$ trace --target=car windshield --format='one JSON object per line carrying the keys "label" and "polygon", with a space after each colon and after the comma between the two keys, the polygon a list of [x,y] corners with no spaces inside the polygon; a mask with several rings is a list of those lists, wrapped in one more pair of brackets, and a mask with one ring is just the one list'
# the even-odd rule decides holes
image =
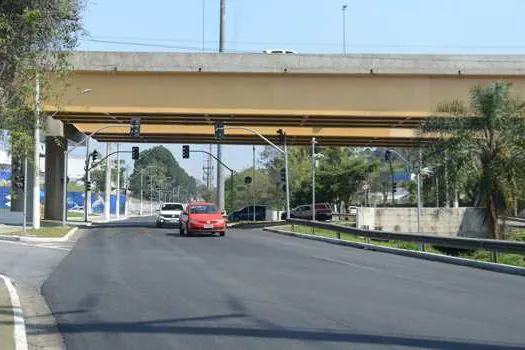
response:
{"label": "car windshield", "polygon": [[183,210],[183,206],[180,204],[164,204],[163,206],[162,204],[161,210],[164,210],[169,211],[167,210],[181,211]]}
{"label": "car windshield", "polygon": [[196,214],[207,214],[218,213],[217,209],[215,205],[199,205],[197,206],[193,206],[191,209],[191,213]]}

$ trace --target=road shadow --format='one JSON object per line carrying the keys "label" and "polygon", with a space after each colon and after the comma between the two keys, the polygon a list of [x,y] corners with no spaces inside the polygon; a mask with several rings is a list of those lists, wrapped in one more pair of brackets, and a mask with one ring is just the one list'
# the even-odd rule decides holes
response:
{"label": "road shadow", "polygon": [[217,234],[189,234],[183,235],[181,236],[178,232],[174,233],[169,232],[171,233],[166,233],[166,236],[170,236],[178,238],[220,238],[222,237]]}
{"label": "road shadow", "polygon": [[[185,325],[180,323],[215,321],[233,318],[245,318],[250,317],[244,313],[234,313],[230,314],[213,315],[198,317],[168,319],[134,322],[105,322],[83,323],[66,322],[59,317],[59,323],[58,327],[61,333],[66,334],[93,333],[103,333],[114,334],[118,333],[141,334],[171,334],[205,336],[223,336],[243,338],[275,339],[356,344],[366,344],[374,346],[396,346],[415,347],[431,349],[455,349],[478,348],[490,350],[512,350],[524,349],[524,344],[505,344],[485,343],[473,340],[432,338],[360,333],[356,332],[349,332],[319,329],[286,328],[271,326],[261,328],[222,326]],[[39,332],[54,332],[52,327],[40,326]]]}

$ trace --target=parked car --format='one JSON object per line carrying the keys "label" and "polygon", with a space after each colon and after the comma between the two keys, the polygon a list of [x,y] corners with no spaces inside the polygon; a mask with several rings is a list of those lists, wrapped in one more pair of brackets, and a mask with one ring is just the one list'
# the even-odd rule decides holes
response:
{"label": "parked car", "polygon": [[183,210],[183,204],[179,203],[164,203],[159,206],[156,222],[156,226],[160,228],[165,225],[171,225],[180,226],[180,216]]}
{"label": "parked car", "polygon": [[218,233],[222,236],[224,236],[226,232],[226,223],[221,213],[214,204],[206,202],[193,202],[188,204],[186,208],[182,213],[180,221],[180,235],[191,234],[203,234]]}
{"label": "parked car", "polygon": [[[315,203],[315,219],[318,221],[328,221],[332,219],[332,211],[328,203]],[[311,220],[312,218],[312,207],[309,203],[309,205],[302,205],[295,208],[290,211],[290,217],[298,219]],[[285,220],[287,216],[287,212],[281,213],[281,219]]]}
{"label": "parked car", "polygon": [[[232,222],[245,221],[253,221],[254,206],[252,205],[243,208],[239,210],[232,212],[228,217],[228,221]],[[264,221],[266,218],[266,206],[255,205],[255,221]]]}

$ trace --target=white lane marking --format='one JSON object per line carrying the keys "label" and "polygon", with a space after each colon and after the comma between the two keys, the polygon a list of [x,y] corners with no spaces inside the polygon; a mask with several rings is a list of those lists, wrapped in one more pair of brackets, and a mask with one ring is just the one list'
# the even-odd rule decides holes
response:
{"label": "white lane marking", "polygon": [[9,293],[12,308],[13,312],[14,324],[14,329],[13,334],[15,342],[15,350],[27,350],[28,348],[27,340],[26,335],[25,322],[23,317],[23,313],[18,295],[14,286],[9,278],[0,274],[0,278],[2,278],[6,286]]}
{"label": "white lane marking", "polygon": [[313,256],[314,259],[335,263],[343,265],[346,265],[371,271],[378,272],[383,272],[379,269],[378,269],[353,263],[351,263],[347,261],[335,259],[319,256]]}
{"label": "white lane marking", "polygon": [[15,241],[4,241],[0,240],[0,243],[3,244],[9,244],[13,245],[30,247],[37,248],[53,249],[58,250],[70,251],[71,249],[60,247],[46,246],[42,244],[32,244]]}

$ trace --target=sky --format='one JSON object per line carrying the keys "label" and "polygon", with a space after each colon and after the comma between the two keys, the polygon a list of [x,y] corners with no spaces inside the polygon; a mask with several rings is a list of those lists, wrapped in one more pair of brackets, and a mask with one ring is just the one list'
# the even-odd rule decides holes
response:
{"label": "sky", "polygon": [[[525,0],[286,0],[226,0],[226,27],[225,46],[227,52],[259,52],[271,48],[290,48],[300,53],[343,53],[343,17],[346,23],[346,53],[402,53],[419,54],[423,53],[478,54],[525,54],[524,24]],[[219,17],[219,0],[150,0],[146,2],[135,0],[88,0],[83,19],[85,30],[79,45],[78,50],[181,52],[200,51],[214,52],[218,50]],[[252,166],[252,146],[223,146],[224,161],[236,170]],[[167,145],[177,160],[192,176],[202,181],[203,156],[192,154],[191,160],[182,160],[181,145]],[[123,144],[123,150],[131,149],[132,144]],[[200,144],[194,149],[209,149]],[[129,154],[122,157],[131,163]],[[98,146],[99,151],[104,151],[104,146]],[[343,4],[349,5],[343,13]],[[80,149],[75,155],[83,155]],[[257,146],[258,153],[263,146]]]}

